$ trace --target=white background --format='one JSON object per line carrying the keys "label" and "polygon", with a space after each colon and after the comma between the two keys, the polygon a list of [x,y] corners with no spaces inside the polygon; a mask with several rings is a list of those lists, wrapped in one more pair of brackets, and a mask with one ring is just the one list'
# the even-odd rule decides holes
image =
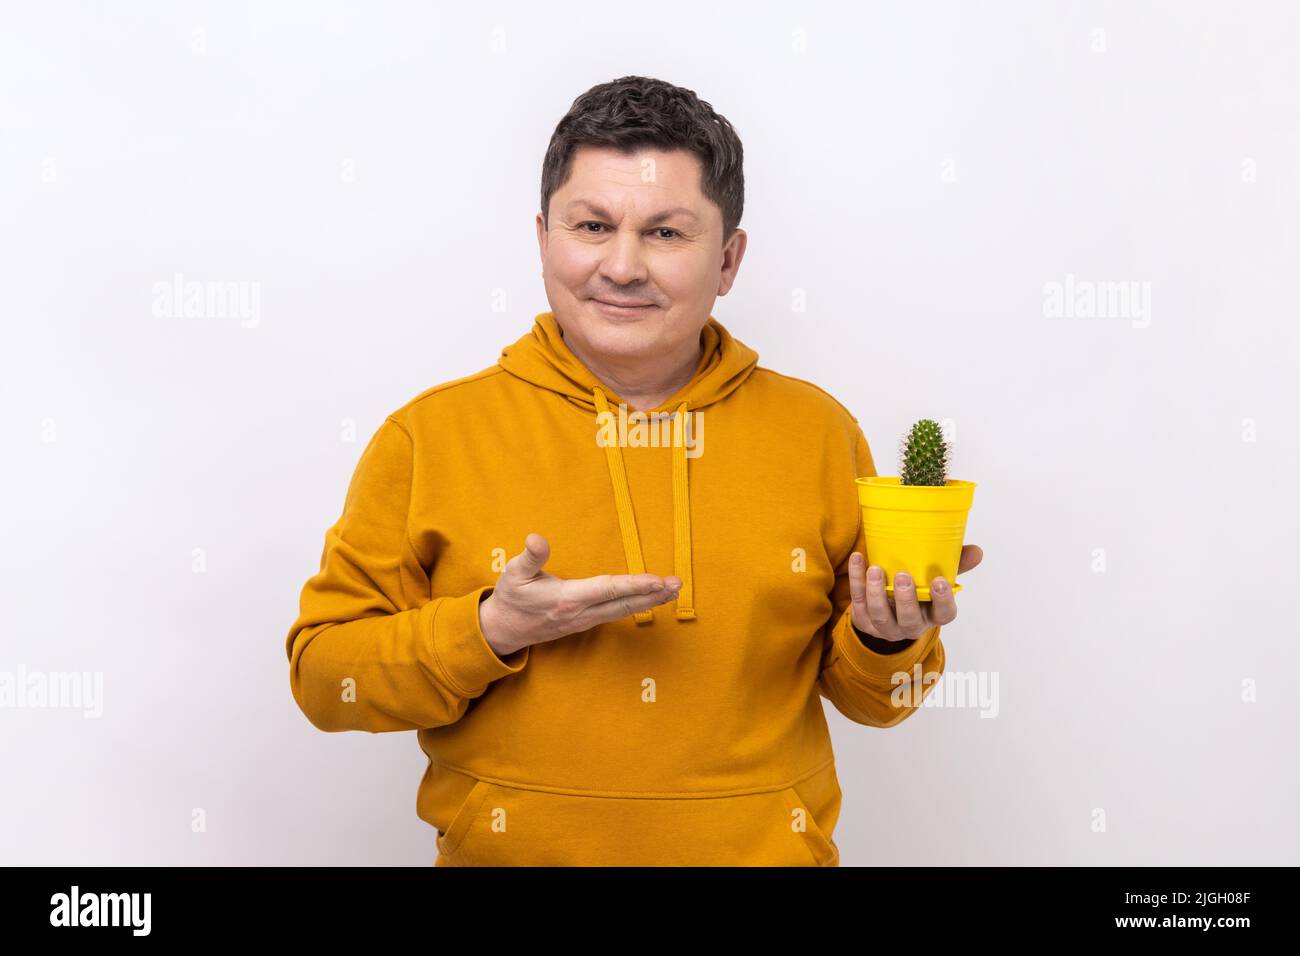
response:
{"label": "white background", "polygon": [[[1298,864],[1295,597],[1300,175],[1300,15],[1290,3],[477,4],[458,9],[402,3],[216,3],[6,4],[0,23],[0,267],[3,513],[1,670],[103,672],[104,716],[54,709],[0,708],[0,862],[41,864],[432,863],[434,831],[414,814],[424,759],[413,734],[322,734],[291,698],[284,640],[361,450],[384,416],[429,386],[485,368],[546,309],[534,230],[542,156],[555,123],[583,90],[627,73],[654,76],[693,89],[733,122],[745,144],[749,246],[736,286],[713,313],[770,368],[816,381],[859,415],[882,474],[896,473],[896,442],[918,416],[952,420],[956,477],[978,482],[966,540],[985,547],[985,564],[961,579],[960,619],[944,630],[950,672],[998,675],[999,715],[934,706],[889,732],[850,724],[828,704],[845,802],[835,836],[845,864]],[[155,316],[153,285],[184,279],[257,283],[260,321]],[[1046,317],[1044,284],[1076,280],[1150,283],[1151,319]]]}

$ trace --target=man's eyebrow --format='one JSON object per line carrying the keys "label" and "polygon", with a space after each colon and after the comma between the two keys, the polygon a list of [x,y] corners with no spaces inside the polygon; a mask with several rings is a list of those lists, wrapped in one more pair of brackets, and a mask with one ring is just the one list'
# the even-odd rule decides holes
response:
{"label": "man's eyebrow", "polygon": [[[698,216],[688,208],[679,206],[659,212],[646,221],[649,226],[668,220],[675,215],[685,216],[698,223]],[[586,200],[579,199],[572,201],[566,205],[566,211],[572,211],[578,208],[585,208],[595,215],[603,219],[613,218],[610,213],[598,205]]]}

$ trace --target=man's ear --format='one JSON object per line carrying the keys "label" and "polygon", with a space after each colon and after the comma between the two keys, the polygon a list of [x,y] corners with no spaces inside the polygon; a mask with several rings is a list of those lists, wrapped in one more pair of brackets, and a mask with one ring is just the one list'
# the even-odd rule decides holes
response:
{"label": "man's ear", "polygon": [[536,219],[536,227],[539,249],[539,255],[544,265],[548,238],[544,214],[538,212]]}
{"label": "man's ear", "polygon": [[738,227],[723,248],[722,262],[718,295],[725,295],[733,285],[746,249],[747,241],[747,233]]}

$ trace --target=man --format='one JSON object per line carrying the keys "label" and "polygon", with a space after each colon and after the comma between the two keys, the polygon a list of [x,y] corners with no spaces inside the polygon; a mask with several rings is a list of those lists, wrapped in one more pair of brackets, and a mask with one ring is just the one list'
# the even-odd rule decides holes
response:
{"label": "man", "polygon": [[[900,575],[894,606],[866,562],[854,477],[877,474],[868,445],[853,414],[816,386],[757,365],[757,356],[710,314],[734,282],[744,253],[742,147],[730,124],[689,91],[643,77],[626,77],[588,90],[558,124],[545,157],[537,230],[549,310],[487,370],[430,388],[387,417],[364,451],[287,640],[293,696],[313,724],[322,730],[415,731],[429,762],[417,798],[417,814],[437,830],[438,865],[839,865],[833,833],[842,800],[821,696],[856,723],[887,729],[909,717],[945,666],[939,628],[957,616],[950,586],[936,577],[934,601],[922,605]],[[891,676],[920,664],[924,678],[907,706],[895,705]],[[966,547],[960,571],[979,563],[979,548]]]}

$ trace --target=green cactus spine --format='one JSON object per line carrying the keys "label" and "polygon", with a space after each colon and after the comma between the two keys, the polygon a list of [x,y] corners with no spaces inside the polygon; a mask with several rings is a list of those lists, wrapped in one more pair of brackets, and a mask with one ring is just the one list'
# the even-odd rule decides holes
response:
{"label": "green cactus spine", "polygon": [[900,476],[900,485],[942,486],[946,484],[950,447],[944,440],[941,428],[934,419],[921,419],[914,424],[903,446]]}

